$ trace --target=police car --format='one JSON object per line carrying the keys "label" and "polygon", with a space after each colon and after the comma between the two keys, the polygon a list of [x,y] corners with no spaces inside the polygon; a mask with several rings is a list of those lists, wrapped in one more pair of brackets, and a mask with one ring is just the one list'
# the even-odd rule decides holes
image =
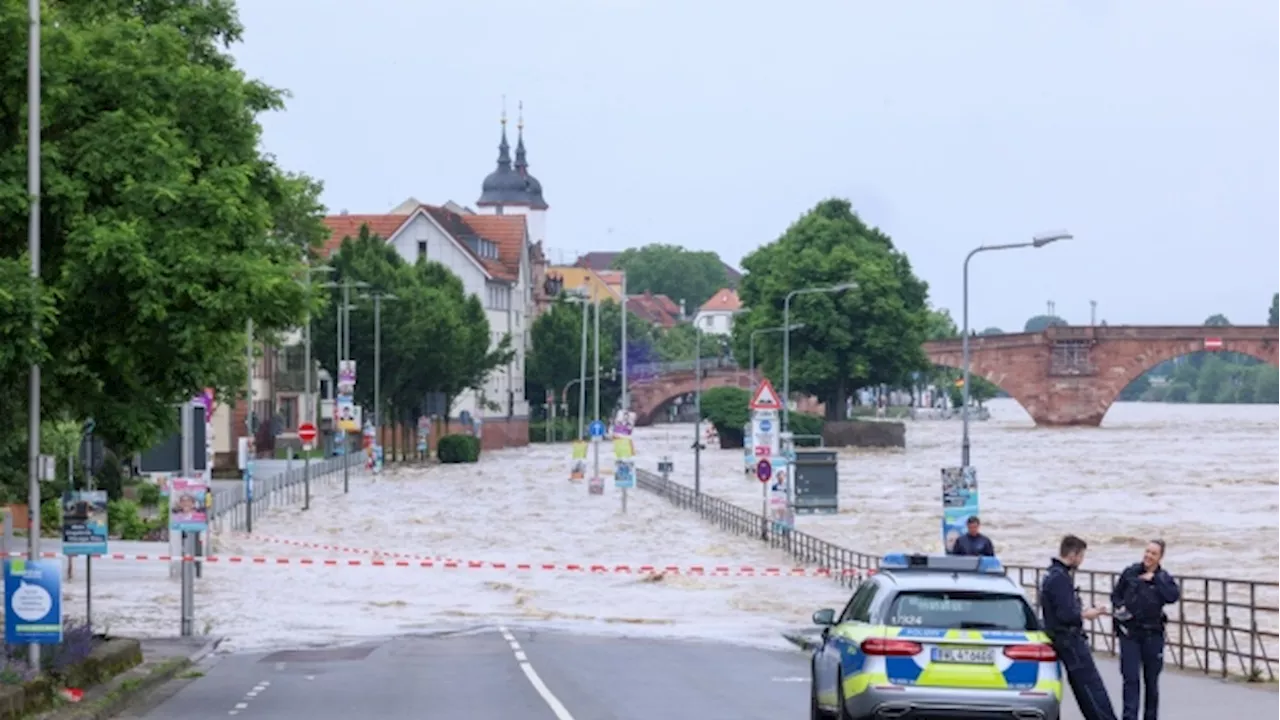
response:
{"label": "police car", "polygon": [[821,645],[812,652],[812,720],[843,720],[1001,718],[1024,720],[1058,720],[1063,682],[1057,658],[1026,596],[995,558],[893,554],[884,557],[876,574],[863,581],[839,616],[832,608],[815,611],[812,620],[823,628]]}

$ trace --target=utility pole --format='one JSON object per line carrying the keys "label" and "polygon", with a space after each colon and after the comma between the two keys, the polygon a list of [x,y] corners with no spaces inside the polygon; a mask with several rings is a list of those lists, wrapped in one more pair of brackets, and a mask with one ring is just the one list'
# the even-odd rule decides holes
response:
{"label": "utility pole", "polygon": [[393,301],[398,298],[391,294],[379,290],[369,293],[374,303],[374,414],[373,423],[375,436],[374,451],[374,472],[378,472],[377,454],[381,447],[381,413],[380,409],[381,397],[380,372],[381,364],[381,302],[386,301]]}
{"label": "utility pole", "polygon": [[1091,326],[1096,326],[1096,316],[1097,300],[1090,300],[1091,312],[1090,316],[1091,320],[1090,322]]}
{"label": "utility pole", "polygon": [[700,454],[703,447],[701,440],[701,399],[702,383],[700,346],[703,333],[695,324],[695,427],[693,448],[695,453],[695,494],[700,495]]}
{"label": "utility pole", "polygon": [[586,375],[588,355],[588,300],[585,293],[579,296],[582,305],[581,354],[579,401],[578,438],[581,442],[585,437],[585,419]]}
{"label": "utility pole", "polygon": [[[40,232],[41,168],[41,0],[28,0],[29,29],[28,78],[28,146],[27,150],[29,215],[28,239],[30,260],[30,272],[33,288],[33,338],[39,334],[39,314],[35,310],[40,284],[41,237]],[[41,406],[41,368],[37,362],[30,366],[29,388],[28,473],[29,478],[28,521],[28,557],[33,563],[39,559],[40,547],[40,489],[39,480]],[[34,642],[28,645],[29,664],[33,668],[40,668],[40,646]]]}
{"label": "utility pole", "polygon": [[[596,372],[594,374],[593,399],[594,407],[593,420],[600,420],[600,301],[599,296],[597,292],[594,304],[594,351]],[[593,478],[599,478],[599,441],[593,441],[594,471]]]}
{"label": "utility pole", "polygon": [[[195,567],[194,558],[196,549],[195,534],[183,530],[181,534],[182,558],[180,569],[181,588],[180,597],[181,612],[180,623],[180,636],[189,637],[194,633],[194,585]],[[181,406],[181,471],[184,478],[194,478],[193,446],[194,426],[192,415],[194,404],[190,402],[184,402]]]}
{"label": "utility pole", "polygon": [[246,398],[247,410],[245,422],[247,434],[244,477],[243,481],[246,501],[246,532],[252,534],[253,510],[253,476],[255,447],[253,385],[255,363],[254,359],[253,342],[254,332],[252,319],[247,319],[246,324],[246,345],[247,375]]}

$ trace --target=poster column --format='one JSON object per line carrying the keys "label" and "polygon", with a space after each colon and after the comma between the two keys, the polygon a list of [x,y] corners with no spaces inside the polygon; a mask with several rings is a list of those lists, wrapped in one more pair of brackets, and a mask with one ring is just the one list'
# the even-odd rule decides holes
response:
{"label": "poster column", "polygon": [[635,419],[635,414],[624,409],[619,411],[615,419],[613,431],[613,436],[615,463],[615,488],[621,489],[621,509],[624,514],[627,510],[628,490],[635,487],[635,450],[632,436]]}
{"label": "poster column", "polygon": [[975,467],[961,467],[943,468],[941,472],[943,517],[942,518],[942,535],[944,551],[949,553],[957,539],[966,532],[967,518],[979,515],[979,490]]}
{"label": "poster column", "polygon": [[342,457],[344,494],[349,491],[349,470],[347,433],[359,432],[361,427],[354,403],[354,389],[356,381],[356,362],[352,360],[342,360],[339,365],[336,393],[335,410],[337,421],[337,440],[338,452]]}

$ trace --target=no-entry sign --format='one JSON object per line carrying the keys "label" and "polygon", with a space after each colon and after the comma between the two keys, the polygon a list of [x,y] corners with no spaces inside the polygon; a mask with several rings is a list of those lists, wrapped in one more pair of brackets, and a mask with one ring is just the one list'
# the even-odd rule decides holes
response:
{"label": "no-entry sign", "polygon": [[318,435],[317,430],[314,424],[308,422],[301,425],[298,430],[299,438],[309,450]]}

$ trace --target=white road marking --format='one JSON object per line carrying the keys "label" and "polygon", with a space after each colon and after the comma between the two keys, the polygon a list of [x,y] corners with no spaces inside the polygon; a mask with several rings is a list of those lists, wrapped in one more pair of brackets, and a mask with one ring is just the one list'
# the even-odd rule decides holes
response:
{"label": "white road marking", "polygon": [[242,710],[247,709],[248,705],[247,703],[237,703],[234,707],[238,710]]}
{"label": "white road marking", "polygon": [[557,720],[575,720],[573,716],[563,704],[551,691],[534,669],[511,635],[504,626],[498,630],[511,646],[521,669],[532,686],[541,698],[548,706]]}
{"label": "white road marking", "polygon": [[248,700],[255,698],[264,691],[271,683],[265,680],[260,682],[245,693],[244,701],[236,703],[233,709],[229,710],[228,714],[233,716],[239,714],[240,712],[248,709]]}

